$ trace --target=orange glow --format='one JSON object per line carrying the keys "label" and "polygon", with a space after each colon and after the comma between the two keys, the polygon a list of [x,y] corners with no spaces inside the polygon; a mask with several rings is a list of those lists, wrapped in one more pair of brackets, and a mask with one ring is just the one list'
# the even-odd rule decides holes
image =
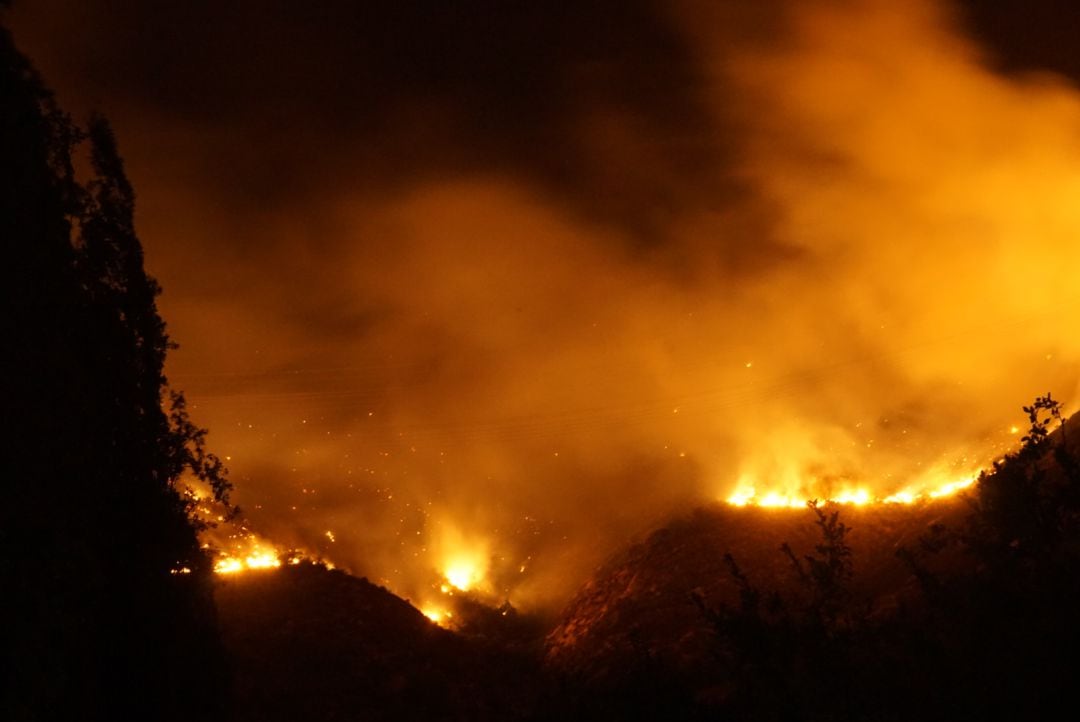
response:
{"label": "orange glow", "polygon": [[935,499],[950,496],[970,487],[976,482],[976,477],[962,479],[946,483],[928,492],[928,496]]}
{"label": "orange glow", "polygon": [[796,497],[790,496],[777,492],[769,492],[759,497],[754,497],[756,505],[772,508],[800,508],[805,505],[805,501]]}
{"label": "orange glow", "polygon": [[476,559],[462,557],[453,560],[446,568],[444,574],[450,585],[461,591],[467,591],[475,586],[482,578],[482,572]]}
{"label": "orange glow", "polygon": [[725,500],[728,504],[739,507],[750,506],[769,508],[786,508],[799,509],[804,508],[808,502],[815,499],[827,503],[860,506],[875,504],[899,504],[910,505],[920,502],[950,497],[972,487],[978,481],[978,474],[972,474],[961,478],[948,481],[941,480],[918,487],[917,490],[905,489],[883,497],[873,495],[866,487],[842,491],[834,495],[808,496],[772,491],[759,494],[754,487],[740,487]]}
{"label": "orange glow", "polygon": [[420,609],[421,613],[431,621],[437,625],[445,627],[449,626],[450,621],[453,617],[453,613],[444,609],[436,607],[426,606]]}
{"label": "orange glow", "polygon": [[886,497],[881,501],[884,503],[911,504],[915,503],[920,497],[920,496],[909,491],[900,491]]}
{"label": "orange glow", "polygon": [[[276,545],[261,537],[243,526],[235,527],[230,524],[209,528],[202,533],[203,549],[216,550],[217,557],[213,568],[215,573],[225,575],[235,574],[251,570],[270,570],[280,568],[286,560]],[[287,561],[291,564],[299,563],[299,557],[291,556]]]}
{"label": "orange glow", "polygon": [[232,574],[246,570],[275,569],[282,565],[281,559],[276,551],[264,548],[256,547],[245,556],[224,556],[215,563],[214,572],[221,574]]}
{"label": "orange glow", "polygon": [[463,591],[489,591],[490,552],[487,541],[479,536],[462,532],[455,524],[443,523],[436,526],[436,533],[433,542],[437,568],[442,579],[440,590],[444,593],[450,593],[454,590]]}
{"label": "orange glow", "polygon": [[245,568],[243,560],[233,557],[225,557],[216,561],[214,568],[215,572],[221,574],[229,574],[241,571]]}
{"label": "orange glow", "polygon": [[828,501],[841,504],[850,504],[858,506],[869,504],[874,500],[869,491],[865,489],[856,489],[854,490],[844,491],[833,497]]}
{"label": "orange glow", "polygon": [[732,505],[737,506],[745,506],[753,502],[756,494],[755,490],[752,488],[741,488],[728,497],[727,502]]}
{"label": "orange glow", "polygon": [[[586,191],[569,206],[516,172],[426,174],[384,193],[370,194],[367,185],[333,187],[319,213],[342,241],[324,254],[297,253],[311,220],[288,205],[236,225],[267,241],[252,246],[252,279],[226,298],[163,309],[187,334],[170,376],[186,386],[215,448],[230,451],[235,479],[257,479],[250,491],[238,484],[236,500],[274,539],[305,541],[426,608],[462,595],[512,595],[527,608],[559,609],[603,559],[632,537],[695,505],[722,499],[734,506],[802,510],[810,498],[864,509],[880,503],[903,508],[972,493],[979,471],[1018,443],[1026,428],[1019,407],[1047,389],[1075,405],[1080,388],[1080,296],[1075,281],[1080,255],[1080,92],[1060,80],[997,74],[935,2],[775,3],[777,41],[760,45],[725,17],[696,17],[723,3],[674,3],[670,13],[703,65],[693,97],[703,105],[695,132],[715,154],[686,152],[717,172],[694,178],[663,165],[668,141],[606,112],[573,127],[583,152],[613,182],[594,197],[623,200],[633,216],[635,182],[659,178],[661,195],[641,194],[642,207],[667,209],[640,222],[605,222],[623,212],[588,213]],[[228,238],[231,225],[194,205],[147,228],[165,239]],[[327,322],[300,324],[281,288],[303,289],[304,317]],[[188,215],[211,224],[204,231],[174,226]],[[221,543],[236,567],[249,553]]]}
{"label": "orange glow", "polygon": [[430,551],[437,580],[418,592],[419,600],[413,604],[431,621],[445,628],[453,628],[454,618],[455,593],[467,593],[474,599],[486,600],[492,598],[493,588],[491,577],[492,557],[487,539],[473,532],[466,533],[454,522],[438,521],[432,524],[432,534],[430,540]]}

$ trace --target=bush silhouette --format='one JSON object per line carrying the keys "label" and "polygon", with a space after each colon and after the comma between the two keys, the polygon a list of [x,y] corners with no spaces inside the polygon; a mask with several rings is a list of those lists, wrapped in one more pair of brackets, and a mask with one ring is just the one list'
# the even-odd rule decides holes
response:
{"label": "bush silhouette", "polygon": [[901,548],[896,554],[906,562],[920,593],[884,610],[874,610],[874,599],[861,599],[851,592],[856,568],[840,511],[810,503],[821,538],[813,554],[800,556],[786,543],[781,549],[791,562],[792,582],[781,591],[760,589],[730,555],[725,560],[738,592],[738,603],[713,605],[699,596],[695,600],[716,635],[717,674],[726,677],[728,693],[720,708],[731,719],[921,719],[943,717],[1036,717],[1049,715],[1056,706],[1069,703],[1078,666],[1075,659],[1080,627],[1075,611],[1080,603],[1080,476],[1076,456],[1069,445],[1060,403],[1047,394],[1023,409],[1031,426],[1020,448],[984,474],[969,501],[970,513],[960,524],[933,523],[914,548]]}

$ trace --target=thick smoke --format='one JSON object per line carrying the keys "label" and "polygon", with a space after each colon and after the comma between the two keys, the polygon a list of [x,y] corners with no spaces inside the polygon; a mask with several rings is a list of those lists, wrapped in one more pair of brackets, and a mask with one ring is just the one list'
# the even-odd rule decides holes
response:
{"label": "thick smoke", "polygon": [[[1002,77],[946,9],[927,2],[837,1],[783,4],[688,4],[666,19],[684,57],[666,76],[624,61],[622,43],[610,44],[616,61],[576,56],[543,91],[575,98],[511,133],[516,115],[495,107],[495,139],[484,139],[481,123],[450,123],[454,103],[444,98],[372,99],[411,111],[392,131],[296,128],[298,146],[341,148],[333,164],[312,150],[327,178],[281,179],[282,187],[312,191],[267,203],[230,205],[201,146],[238,143],[249,119],[228,115],[220,125],[173,115],[116,118],[122,139],[131,139],[148,261],[167,289],[161,306],[182,349],[173,356],[172,377],[187,392],[215,450],[229,457],[239,501],[254,528],[283,544],[304,548],[419,600],[459,556],[484,573],[481,591],[533,607],[561,602],[609,550],[675,512],[750,486],[812,496],[857,486],[885,494],[968,474],[1007,449],[1020,405],[1049,389],[1073,402],[1080,393],[1080,298],[1073,281],[1080,268],[1080,94],[1051,76]],[[304,152],[263,143],[245,152],[262,171],[304,169]],[[470,113],[505,96],[482,86]],[[438,162],[417,162],[414,155],[441,147]],[[593,84],[626,89],[592,98]],[[388,138],[392,153],[361,148]],[[643,73],[638,96],[624,73]],[[256,130],[255,139],[294,137]]]}

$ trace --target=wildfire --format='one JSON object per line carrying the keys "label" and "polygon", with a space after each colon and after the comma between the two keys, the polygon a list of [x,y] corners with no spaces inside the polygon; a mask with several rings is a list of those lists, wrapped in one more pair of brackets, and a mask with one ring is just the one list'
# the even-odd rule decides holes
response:
{"label": "wildfire", "polygon": [[434,623],[445,628],[453,628],[458,621],[452,610],[456,608],[457,600],[451,599],[457,592],[466,593],[473,598],[488,598],[493,592],[491,573],[492,556],[488,539],[473,532],[465,533],[456,523],[441,521],[432,524],[431,551],[435,576],[429,588],[421,593],[419,602],[415,604],[421,613]]}
{"label": "wildfire", "polygon": [[[461,591],[468,591],[484,580],[484,576],[480,558],[462,556],[452,560],[445,569],[444,576],[449,586]],[[447,585],[443,585],[444,590]]]}
{"label": "wildfire", "polygon": [[489,569],[491,561],[489,546],[486,540],[477,536],[463,533],[456,525],[444,523],[437,526],[437,530],[433,543],[433,550],[442,582],[439,589],[444,593],[450,593],[454,590],[463,591],[487,591]]}
{"label": "wildfire", "polygon": [[270,570],[280,568],[284,563],[298,564],[301,560],[299,555],[285,556],[277,545],[256,534],[244,525],[236,525],[230,522],[206,529],[200,534],[204,549],[212,551],[216,557],[213,568],[215,574],[230,575],[252,570]]}
{"label": "wildfire", "polygon": [[214,564],[214,571],[219,574],[231,574],[247,570],[253,570],[279,568],[282,564],[280,556],[276,550],[260,546],[256,546],[243,556],[224,555]]}
{"label": "wildfire", "polygon": [[933,499],[950,496],[971,486],[976,482],[977,477],[966,478],[950,482],[928,492],[928,496]]}
{"label": "wildfire", "polygon": [[[214,572],[220,574],[234,574],[248,570],[261,570],[279,568],[282,564],[281,555],[273,545],[261,539],[244,525],[227,520],[225,508],[215,500],[209,490],[199,480],[189,480],[181,491],[191,505],[191,512],[194,517],[207,521],[214,521],[201,534],[204,549],[218,549],[218,557],[214,564]],[[172,570],[174,574],[190,573],[187,568]]]}
{"label": "wildfire", "polygon": [[420,610],[422,614],[435,624],[445,627],[453,616],[453,613],[442,608],[429,606],[423,606]]}
{"label": "wildfire", "polygon": [[899,504],[910,505],[929,500],[934,500],[952,496],[971,487],[977,482],[978,473],[950,480],[918,485],[884,496],[877,496],[867,489],[862,487],[843,490],[834,494],[824,494],[818,497],[809,496],[805,494],[785,493],[774,491],[759,493],[754,485],[742,484],[725,500],[728,504],[739,507],[750,506],[769,508],[782,508],[803,509],[813,497],[823,502],[856,506],[864,506],[872,504]]}

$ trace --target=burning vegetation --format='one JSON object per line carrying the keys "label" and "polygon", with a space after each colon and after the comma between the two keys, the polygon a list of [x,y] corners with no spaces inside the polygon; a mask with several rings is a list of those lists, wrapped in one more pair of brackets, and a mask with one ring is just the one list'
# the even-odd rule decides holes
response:
{"label": "burning vegetation", "polygon": [[[132,62],[121,53],[100,68],[153,68],[154,91],[124,98],[150,204],[139,208],[162,277],[177,294],[161,303],[186,344],[168,373],[187,390],[222,459],[165,381],[171,345],[156,304],[160,287],[144,270],[134,196],[110,126],[99,117],[77,128],[0,28],[0,230],[14,241],[6,282],[13,333],[6,339],[24,387],[13,389],[15,495],[0,533],[5,546],[3,580],[17,591],[10,660],[14,707],[0,716],[43,719],[101,704],[115,717],[162,709],[165,719],[224,719],[228,675],[210,598],[217,593],[228,627],[224,634],[252,720],[303,714],[290,685],[298,677],[326,720],[356,717],[369,701],[350,688],[356,670],[389,717],[904,719],[1001,713],[1046,716],[1072,690],[1080,632],[1080,437],[1050,394],[1029,405],[1023,436],[1008,412],[1039,388],[1080,396],[1080,92],[1065,78],[1004,74],[966,33],[952,5],[929,1],[631,3],[627,23],[554,14],[551,36],[567,58],[493,26],[478,35],[469,11],[437,16],[461,37],[426,18],[350,15],[365,4],[331,3],[310,24],[276,12],[220,35],[252,42],[188,42],[180,47],[233,53],[209,63]],[[274,126],[221,88],[212,111],[182,107],[191,90],[247,74],[267,117],[298,97],[303,132],[248,138],[253,126]],[[135,32],[109,32],[106,56],[131,36],[158,38],[184,26],[163,6],[165,33],[143,32],[145,4],[126,2]],[[424,42],[386,42],[378,22],[438,30]],[[308,82],[296,38],[307,38],[313,67],[344,75]],[[52,56],[76,93],[84,84],[71,58]],[[398,58],[399,47],[444,47],[456,52]],[[405,89],[347,89],[396,76]],[[531,28],[541,15],[513,15],[507,29]],[[194,691],[182,686],[197,671],[213,683]],[[491,57],[517,60],[489,79]]]}
{"label": "burning vegetation", "polygon": [[560,714],[589,718],[598,710],[618,718],[645,718],[661,714],[674,719],[868,719],[904,720],[970,715],[987,716],[1041,714],[1071,697],[1074,643],[1080,631],[1073,610],[1080,596],[1075,545],[1080,536],[1080,448],[1060,414],[1060,405],[1048,395],[1026,408],[1031,426],[1022,446],[994,464],[962,502],[954,498],[917,506],[808,504],[810,513],[777,515],[764,509],[708,508],[674,522],[611,559],[579,593],[547,642],[547,660],[577,690]]}
{"label": "burning vegetation", "polygon": [[[162,269],[176,300],[167,310],[186,345],[169,360],[239,482],[236,501],[259,534],[368,577],[427,608],[458,582],[523,608],[556,611],[612,547],[690,507],[712,501],[800,510],[807,499],[912,505],[962,491],[1018,443],[1009,411],[1048,386],[1073,399],[1080,385],[1074,269],[1079,267],[1080,107],[1076,91],[1061,79],[1002,75],[937,2],[864,2],[764,4],[747,17],[703,3],[679,4],[664,21],[690,50],[694,91],[677,118],[627,125],[620,105],[573,110],[575,176],[592,185],[564,197],[521,168],[438,170],[372,194],[379,179],[327,188],[317,214],[327,232],[309,228],[310,211],[283,202],[268,216],[242,216],[260,243],[244,248],[243,281],[209,278],[178,265]],[[169,249],[175,217],[206,218],[208,238],[229,238],[234,230],[210,212],[220,200],[162,192],[177,208],[162,218],[147,210],[147,234]],[[623,213],[605,215],[579,204],[618,197]],[[454,560],[443,527],[457,526],[467,548]]]}
{"label": "burning vegetation", "polygon": [[[803,509],[809,501],[820,499],[823,503],[860,506],[877,503],[894,504],[913,504],[929,500],[945,498],[969,488],[976,483],[977,474],[969,477],[946,482],[919,484],[883,497],[874,496],[867,488],[843,489],[834,493],[827,493],[820,496],[809,495],[805,492],[801,495],[772,491],[759,493],[754,485],[741,485],[726,501],[734,506],[758,506],[768,508],[782,508]],[[816,485],[808,485],[812,489]]]}

